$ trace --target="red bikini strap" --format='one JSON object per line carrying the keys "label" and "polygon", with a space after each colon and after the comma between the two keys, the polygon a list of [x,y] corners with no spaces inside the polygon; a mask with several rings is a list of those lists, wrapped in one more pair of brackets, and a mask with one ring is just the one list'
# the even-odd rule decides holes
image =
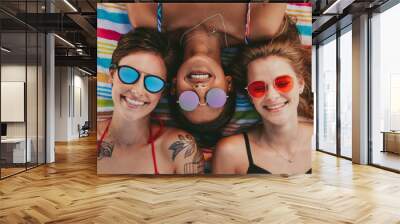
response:
{"label": "red bikini strap", "polygon": [[159,173],[157,165],[156,157],[155,153],[155,149],[154,142],[151,142],[152,151],[152,155],[154,170],[154,172],[157,176]]}
{"label": "red bikini strap", "polygon": [[164,121],[159,118],[158,116],[154,115],[152,115],[152,118],[156,120],[157,120],[158,124],[159,122],[160,128],[154,136],[151,136],[151,132],[149,137],[148,144],[150,144],[152,139],[153,140],[155,141],[162,133],[164,128]]}
{"label": "red bikini strap", "polygon": [[160,128],[156,134],[155,133],[154,140],[155,140],[160,136],[161,136],[162,133],[164,128],[164,122],[160,119],[157,117],[154,118],[157,119],[158,122],[160,126]]}
{"label": "red bikini strap", "polygon": [[151,123],[150,125],[149,132],[150,130],[148,142],[149,143],[151,144],[152,156],[153,161],[154,171],[155,174],[159,174],[158,167],[157,168],[157,163],[155,151],[155,147],[154,143],[157,138],[162,134],[164,127],[164,122],[156,116],[153,116],[158,122],[160,124],[160,128],[154,136],[152,136],[152,134]]}
{"label": "red bikini strap", "polygon": [[159,173],[157,165],[157,163],[155,151],[155,147],[154,142],[156,138],[153,138],[152,133],[151,125],[150,123],[149,134],[149,138],[148,143],[152,144],[151,145],[152,159],[153,160],[154,172],[157,176]]}
{"label": "red bikini strap", "polygon": [[108,123],[104,132],[103,132],[97,145],[97,151],[99,150],[102,143],[105,137],[108,132],[111,121],[111,118],[108,122]]}

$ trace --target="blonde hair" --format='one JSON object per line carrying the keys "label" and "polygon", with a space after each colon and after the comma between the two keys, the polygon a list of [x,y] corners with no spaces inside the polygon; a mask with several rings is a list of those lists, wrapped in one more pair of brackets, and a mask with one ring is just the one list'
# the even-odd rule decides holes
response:
{"label": "blonde hair", "polygon": [[299,115],[313,120],[313,94],[311,88],[311,52],[310,48],[283,38],[275,38],[275,39],[259,43],[244,47],[234,69],[234,77],[235,85],[242,89],[248,84],[247,75],[247,68],[250,63],[251,62],[257,59],[272,56],[278,56],[287,59],[296,73],[298,78],[304,81],[304,89],[300,96],[298,111]]}

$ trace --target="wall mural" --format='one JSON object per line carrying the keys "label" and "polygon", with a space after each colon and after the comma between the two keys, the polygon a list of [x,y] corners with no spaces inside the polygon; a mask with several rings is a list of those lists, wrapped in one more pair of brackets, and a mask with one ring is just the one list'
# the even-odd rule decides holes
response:
{"label": "wall mural", "polygon": [[311,4],[257,3],[217,3],[213,4],[173,3],[99,3],[97,9],[98,22],[97,27],[98,48],[97,57],[98,82],[97,89],[98,116],[97,151],[97,170],[98,174],[280,174],[300,174],[311,173],[311,144],[313,132],[313,95],[311,87]]}

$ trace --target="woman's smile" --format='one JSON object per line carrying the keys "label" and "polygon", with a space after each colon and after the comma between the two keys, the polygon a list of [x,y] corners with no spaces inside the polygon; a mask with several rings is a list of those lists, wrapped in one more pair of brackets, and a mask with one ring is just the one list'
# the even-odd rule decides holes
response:
{"label": "woman's smile", "polygon": [[135,109],[142,108],[148,105],[150,103],[148,102],[143,100],[132,96],[127,96],[121,95],[121,101],[124,105],[130,109]]}
{"label": "woman's smile", "polygon": [[185,81],[194,84],[203,83],[207,83],[211,81],[211,80],[215,78],[214,75],[207,71],[192,71],[188,73],[185,78]]}
{"label": "woman's smile", "polygon": [[276,103],[272,103],[265,105],[263,105],[263,108],[269,112],[275,112],[273,113],[279,112],[285,109],[287,106],[289,102],[290,101],[286,101],[284,102]]}

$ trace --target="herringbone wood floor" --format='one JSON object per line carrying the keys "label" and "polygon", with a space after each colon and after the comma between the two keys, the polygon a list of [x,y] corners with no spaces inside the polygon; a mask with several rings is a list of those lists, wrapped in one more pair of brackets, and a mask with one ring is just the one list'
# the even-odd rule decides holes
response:
{"label": "herringbone wood floor", "polygon": [[57,163],[40,167],[4,180],[0,181],[0,223],[173,223],[374,223],[400,223],[400,175],[367,166],[352,165],[351,162],[318,152],[313,155],[313,174],[289,177],[269,176],[213,177],[163,177],[159,178],[123,176],[96,176],[95,138],[85,138],[84,140],[65,144],[58,144],[56,150]]}

